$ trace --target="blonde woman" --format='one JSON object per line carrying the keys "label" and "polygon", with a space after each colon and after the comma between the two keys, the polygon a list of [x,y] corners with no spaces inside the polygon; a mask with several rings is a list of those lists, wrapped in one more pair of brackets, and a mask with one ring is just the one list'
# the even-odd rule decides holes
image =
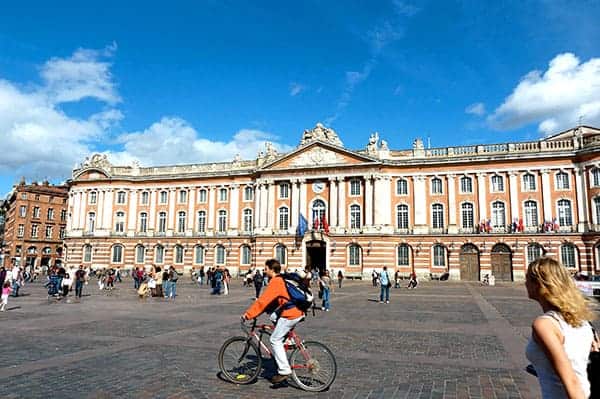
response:
{"label": "blonde woman", "polygon": [[593,334],[589,322],[594,316],[585,299],[576,287],[567,269],[554,259],[543,257],[532,262],[527,269],[526,286],[529,297],[540,304],[544,313],[535,319],[532,326],[532,334],[526,349],[526,355],[535,368],[541,388],[543,398],[588,398],[590,394],[590,386],[587,375],[587,363],[593,340]]}

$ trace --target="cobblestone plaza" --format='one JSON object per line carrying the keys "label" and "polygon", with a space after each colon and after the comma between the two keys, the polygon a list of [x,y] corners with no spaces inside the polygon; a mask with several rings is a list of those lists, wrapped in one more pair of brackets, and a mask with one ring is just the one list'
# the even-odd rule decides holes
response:
{"label": "cobblestone plaza", "polygon": [[187,282],[180,282],[177,300],[169,302],[152,298],[140,303],[127,280],[110,293],[100,292],[95,285],[89,285],[81,302],[48,302],[42,284],[29,284],[25,289],[26,296],[9,299],[9,311],[0,315],[3,349],[0,353],[0,398],[46,398],[51,395],[63,398],[352,398],[534,398],[539,396],[538,382],[523,371],[527,363],[523,353],[531,322],[539,310],[537,304],[527,299],[521,283],[486,288],[473,283],[445,282],[424,283],[416,290],[394,289],[390,305],[376,303],[378,290],[363,282],[350,282],[332,294],[332,312],[310,316],[296,329],[301,337],[322,341],[334,351],[338,364],[338,376],[330,391],[312,395],[290,386],[274,389],[265,378],[275,372],[270,360],[264,375],[256,383],[248,386],[236,386],[218,379],[217,350],[227,337],[240,334],[238,317],[251,301],[253,289],[241,288],[239,281],[233,282],[230,296],[211,297],[206,288],[198,288]]}

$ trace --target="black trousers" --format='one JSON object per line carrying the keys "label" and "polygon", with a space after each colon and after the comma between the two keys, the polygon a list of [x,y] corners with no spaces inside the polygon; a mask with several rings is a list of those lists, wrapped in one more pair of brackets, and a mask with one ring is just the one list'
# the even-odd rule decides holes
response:
{"label": "black trousers", "polygon": [[259,297],[262,286],[262,284],[255,284],[256,296],[257,299]]}

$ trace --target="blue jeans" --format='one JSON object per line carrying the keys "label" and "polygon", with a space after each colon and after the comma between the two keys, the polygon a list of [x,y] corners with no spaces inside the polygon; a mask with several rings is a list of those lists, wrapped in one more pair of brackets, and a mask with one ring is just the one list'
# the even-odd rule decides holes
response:
{"label": "blue jeans", "polygon": [[176,286],[177,286],[176,282],[169,282],[170,288],[170,296],[173,298],[177,297],[176,296]]}
{"label": "blue jeans", "polygon": [[19,293],[20,284],[15,280],[13,280],[12,286],[13,294],[11,294],[15,297],[18,297]]}
{"label": "blue jeans", "polygon": [[76,283],[76,288],[75,286],[76,293],[76,297],[82,298],[82,290],[84,282],[80,280],[77,280]]}
{"label": "blue jeans", "polygon": [[212,292],[213,295],[217,294],[218,295],[222,294],[221,293],[222,283],[219,279],[218,281],[215,281],[215,286]]}
{"label": "blue jeans", "polygon": [[322,307],[327,310],[330,309],[330,305],[329,300],[330,296],[330,292],[329,288],[324,288],[322,292]]}
{"label": "blue jeans", "polygon": [[164,298],[165,297],[170,297],[171,291],[171,282],[167,280],[168,281],[163,281]]}
{"label": "blue jeans", "polygon": [[380,301],[384,301],[384,292],[385,294],[385,301],[389,301],[389,284],[385,284],[387,285],[381,285],[380,292]]}

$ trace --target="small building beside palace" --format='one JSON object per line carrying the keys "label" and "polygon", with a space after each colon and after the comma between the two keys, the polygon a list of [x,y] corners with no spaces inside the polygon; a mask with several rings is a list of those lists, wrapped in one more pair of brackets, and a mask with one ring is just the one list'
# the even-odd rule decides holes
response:
{"label": "small building beside palace", "polygon": [[427,148],[417,138],[409,149],[393,150],[374,132],[362,150],[347,150],[334,130],[319,124],[303,133],[298,146],[292,152],[278,153],[270,143],[254,160],[236,158],[229,162],[149,167],[112,165],[105,155],[95,154],[74,170],[70,184],[65,258],[66,263],[110,267],[173,265],[180,270],[210,266],[226,266],[234,275],[255,266],[262,267],[268,258],[277,257],[283,265],[293,269],[306,266],[343,271],[346,276],[365,276],[384,266],[403,275],[438,276],[448,271],[451,279],[479,280],[489,273],[499,281],[523,280],[527,263],[542,255],[557,257],[570,270],[593,274],[600,273],[600,129],[582,125],[537,141]]}
{"label": "small building beside palace", "polygon": [[2,206],[4,217],[3,264],[7,268],[14,264],[21,266],[46,267],[62,263],[63,253],[63,239],[66,235],[68,186],[64,185],[51,185],[46,181],[40,184],[36,183],[27,184],[22,179],[9,194]]}

